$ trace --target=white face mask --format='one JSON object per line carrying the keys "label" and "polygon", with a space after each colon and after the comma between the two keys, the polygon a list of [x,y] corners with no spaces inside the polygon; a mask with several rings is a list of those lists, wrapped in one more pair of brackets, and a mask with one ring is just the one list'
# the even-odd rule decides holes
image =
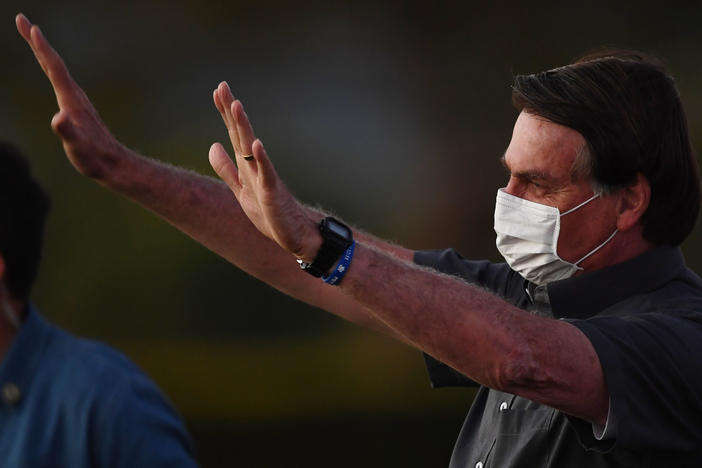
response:
{"label": "white face mask", "polygon": [[557,255],[557,247],[560,228],[560,217],[569,214],[596,199],[598,194],[569,210],[561,214],[557,208],[529,201],[509,194],[502,187],[497,193],[494,220],[494,228],[497,235],[496,246],[510,267],[530,282],[541,285],[570,277],[577,271],[582,269],[579,264],[607,244],[618,233],[616,229],[606,240],[575,263],[566,262]]}

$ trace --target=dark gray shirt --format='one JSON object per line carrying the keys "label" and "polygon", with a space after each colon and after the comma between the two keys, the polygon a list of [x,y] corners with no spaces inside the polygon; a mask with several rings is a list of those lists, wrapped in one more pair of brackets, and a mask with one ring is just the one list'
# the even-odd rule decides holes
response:
{"label": "dark gray shirt", "polygon": [[[466,260],[453,250],[417,252],[414,261],[485,287],[515,305],[531,312],[567,320],[580,329],[591,341],[600,359],[610,398],[607,428],[594,428],[591,424],[521,397],[483,387],[479,389],[456,443],[450,467],[645,467],[702,466],[702,370],[698,362],[702,353],[702,280],[685,266],[681,251],[671,247],[660,247],[624,263],[539,287],[534,286],[504,264]],[[456,371],[426,355],[427,364],[433,387],[477,385]]]}

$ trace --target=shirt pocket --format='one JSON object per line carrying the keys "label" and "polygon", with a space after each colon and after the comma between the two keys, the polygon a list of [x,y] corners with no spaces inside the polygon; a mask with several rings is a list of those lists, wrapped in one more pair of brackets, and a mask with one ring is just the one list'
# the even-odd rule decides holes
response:
{"label": "shirt pocket", "polygon": [[526,409],[505,409],[499,412],[496,424],[496,440],[490,452],[490,456],[486,465],[490,467],[535,468],[541,467],[547,464],[552,448],[552,443],[550,435],[550,430],[555,413],[554,409],[546,407],[537,407]]}

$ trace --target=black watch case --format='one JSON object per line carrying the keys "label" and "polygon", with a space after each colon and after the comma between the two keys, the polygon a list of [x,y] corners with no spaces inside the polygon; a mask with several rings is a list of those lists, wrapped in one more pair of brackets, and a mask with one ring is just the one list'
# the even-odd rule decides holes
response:
{"label": "black watch case", "polygon": [[312,264],[299,261],[301,268],[315,277],[321,277],[327,274],[340,258],[353,241],[352,231],[348,226],[332,217],[326,217],[319,223],[319,229],[323,239],[323,242]]}

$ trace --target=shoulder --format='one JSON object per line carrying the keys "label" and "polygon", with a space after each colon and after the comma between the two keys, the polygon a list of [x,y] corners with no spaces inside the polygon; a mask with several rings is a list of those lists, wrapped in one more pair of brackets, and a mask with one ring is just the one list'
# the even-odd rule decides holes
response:
{"label": "shoulder", "polygon": [[[675,361],[675,367],[697,366],[688,359],[692,350],[702,352],[702,282],[696,274],[684,267],[674,278],[649,290],[631,296],[608,307],[597,314],[582,320],[575,320],[571,322],[583,331],[594,345],[601,358],[621,360],[627,358],[629,352],[636,350],[639,356],[649,354],[648,359],[657,362],[667,357]],[[702,391],[702,380],[698,381]]]}
{"label": "shoulder", "polygon": [[115,349],[101,342],[77,337],[53,325],[47,345],[42,357],[42,366],[46,372],[50,373],[53,379],[67,379],[74,388],[94,389],[89,393],[112,393],[121,386],[131,381],[149,380],[142,371],[123,354]]}
{"label": "shoulder", "polygon": [[505,263],[494,263],[487,260],[472,260],[464,257],[454,249],[416,251],[414,257],[415,264],[431,268],[445,274],[458,277],[467,282],[481,286],[513,303],[519,302],[524,295],[526,280],[513,270]]}
{"label": "shoulder", "polygon": [[[663,291],[631,298],[623,304],[587,319],[572,321],[591,341],[600,361],[610,397],[610,417],[616,424],[616,442],[618,446],[649,453],[668,454],[674,453],[699,455],[699,448],[702,443],[702,429],[692,422],[702,417],[702,402],[699,398],[702,388],[702,379],[697,358],[702,352],[702,297],[696,290],[685,285],[677,285],[677,295]],[[589,437],[593,445],[601,443]]]}
{"label": "shoulder", "polygon": [[130,460],[139,460],[149,466],[189,466],[193,463],[191,442],[181,418],[153,381],[122,353],[101,342],[76,337],[53,325],[42,359],[41,370],[36,376],[36,391],[45,392],[54,413],[60,414],[75,422],[74,431],[81,433],[98,458],[106,462],[110,460],[110,466],[126,466]]}

